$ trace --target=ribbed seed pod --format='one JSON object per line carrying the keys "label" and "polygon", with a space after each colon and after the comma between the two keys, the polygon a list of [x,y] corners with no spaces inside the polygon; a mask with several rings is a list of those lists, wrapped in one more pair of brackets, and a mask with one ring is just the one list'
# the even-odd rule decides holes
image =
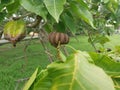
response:
{"label": "ribbed seed pod", "polygon": [[51,32],[48,37],[49,39],[49,41],[51,44],[52,45],[55,47],[56,47],[60,44],[67,44],[69,42],[69,38],[67,34],[56,32]]}

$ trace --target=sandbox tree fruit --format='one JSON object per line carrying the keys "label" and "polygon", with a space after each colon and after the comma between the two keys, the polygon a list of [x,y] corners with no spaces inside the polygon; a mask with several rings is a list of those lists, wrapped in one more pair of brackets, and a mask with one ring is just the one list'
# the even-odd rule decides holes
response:
{"label": "sandbox tree fruit", "polygon": [[10,21],[5,25],[4,30],[4,37],[5,39],[10,41],[13,45],[14,46],[16,46],[16,43],[22,39],[26,36],[26,32],[25,25],[24,21],[18,20],[16,21]]}
{"label": "sandbox tree fruit", "polygon": [[49,41],[51,44],[52,45],[55,47],[57,47],[60,43],[60,45],[63,44],[67,44],[69,42],[69,38],[67,34],[62,33],[58,32],[51,32],[48,37],[49,39]]}

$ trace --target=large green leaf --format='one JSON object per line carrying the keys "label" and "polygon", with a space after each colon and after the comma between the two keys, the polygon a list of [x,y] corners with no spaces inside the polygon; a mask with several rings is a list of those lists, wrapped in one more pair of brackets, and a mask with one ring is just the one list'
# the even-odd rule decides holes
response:
{"label": "large green leaf", "polygon": [[57,22],[59,22],[59,18],[61,14],[62,13],[64,8],[63,7],[63,6],[66,2],[66,0],[44,0],[44,2],[46,6],[46,7],[48,10],[48,11],[53,17]]}
{"label": "large green leaf", "polygon": [[91,63],[90,64],[88,59],[91,59],[87,53],[79,52],[81,51],[76,51],[75,53],[71,55],[67,58],[66,62],[62,63],[63,62],[55,62],[47,66],[47,69],[46,69],[39,74],[39,75],[32,86],[34,86],[29,90],[115,90],[114,87],[114,85],[110,77],[106,75],[104,71],[100,68]]}
{"label": "large green leaf", "polygon": [[98,35],[93,39],[93,43],[101,43],[99,44],[103,45],[108,42],[110,41],[109,38],[103,35]]}
{"label": "large green leaf", "polygon": [[[89,11],[87,7],[84,7],[86,6],[82,4],[83,2],[78,4],[77,2],[71,2],[70,7],[70,12],[74,15],[72,16],[77,16],[75,17],[79,18],[83,20],[94,28],[95,28],[93,24],[93,19],[92,15]],[[74,13],[73,14],[73,12],[74,12]]]}
{"label": "large green leaf", "polygon": [[76,25],[73,18],[69,16],[66,14],[65,13],[62,17],[63,21],[67,28],[68,27],[70,31],[71,29],[71,32],[75,33],[76,31]]}
{"label": "large green leaf", "polygon": [[41,0],[20,0],[21,5],[27,10],[31,12],[36,13],[36,14],[41,16],[46,20],[47,11],[43,4],[43,1]]}
{"label": "large green leaf", "polygon": [[58,32],[63,32],[64,33],[66,28],[64,23],[60,21],[59,23],[55,23],[54,25],[54,29]]}
{"label": "large green leaf", "polygon": [[106,73],[112,76],[120,76],[120,62],[117,62],[108,56],[103,54],[91,53],[90,54],[90,55],[94,61],[95,64],[100,67],[104,69]]}

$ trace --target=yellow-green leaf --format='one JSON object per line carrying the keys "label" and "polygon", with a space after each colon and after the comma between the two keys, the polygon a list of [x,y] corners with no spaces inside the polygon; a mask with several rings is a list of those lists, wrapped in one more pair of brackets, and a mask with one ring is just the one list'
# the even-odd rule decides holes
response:
{"label": "yellow-green leaf", "polygon": [[51,15],[56,21],[57,22],[59,22],[59,18],[61,14],[62,13],[64,8],[63,7],[63,6],[66,2],[66,0],[44,0],[44,2],[48,11]]}
{"label": "yellow-green leaf", "polygon": [[38,72],[38,68],[37,68],[30,78],[29,80],[25,85],[23,89],[24,90],[29,90],[29,89],[34,81]]}

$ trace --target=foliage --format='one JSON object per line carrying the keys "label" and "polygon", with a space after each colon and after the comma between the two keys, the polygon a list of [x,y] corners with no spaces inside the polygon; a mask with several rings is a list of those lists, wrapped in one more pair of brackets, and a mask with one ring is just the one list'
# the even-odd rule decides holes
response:
{"label": "foliage", "polygon": [[[46,22],[46,19],[48,23],[49,19],[49,18],[53,18],[57,21],[56,22],[53,19],[53,23],[50,19],[51,23],[50,24],[54,23],[52,24],[54,24],[57,22],[57,23],[62,20],[61,17],[61,16],[64,12],[66,18],[66,15],[69,15],[69,18],[71,18],[71,20],[74,20],[76,14],[78,17],[78,18],[83,20],[89,24],[93,27],[94,27],[93,22],[92,14],[91,14],[87,5],[88,4],[81,0],[70,1],[64,0],[59,0],[61,1],[57,0],[42,0],[44,1],[40,0],[35,1],[29,0],[19,0],[21,2],[18,2],[18,0],[9,0],[10,2],[7,3],[9,4],[5,4],[5,2],[1,2],[1,5],[3,5],[1,8],[1,12],[3,12],[4,7],[8,7],[10,8],[5,8],[5,10],[9,12],[7,12],[8,15],[13,12],[13,13],[17,11],[19,4],[25,8],[26,10],[36,14],[42,17]],[[65,21],[69,19],[64,19],[64,21],[61,22],[67,22],[69,21]],[[11,8],[11,6],[14,6],[14,9]],[[79,2],[78,3],[78,4],[75,3]],[[75,13],[72,12],[74,11]],[[63,16],[64,18],[64,15]],[[51,17],[48,17],[49,16]]]}
{"label": "foliage", "polygon": [[[79,51],[75,51],[72,55],[68,56],[65,62],[64,63],[59,61],[57,61],[47,66],[47,69],[43,70],[40,72],[39,73],[34,81],[33,85],[28,89],[31,90],[38,90],[42,89],[47,90],[75,90],[82,89],[97,90],[95,89],[102,90],[107,90],[107,89],[111,90],[115,90],[114,87],[114,85],[111,78],[105,74],[105,72],[100,68],[96,66],[92,63],[91,64],[91,59],[89,55],[87,53]],[[27,84],[31,84],[33,82],[28,81]],[[25,90],[27,90],[26,88]]]}
{"label": "foliage", "polygon": [[[1,18],[0,21],[2,21],[4,17],[9,17],[9,15],[13,14],[20,10],[19,8],[23,7],[29,12],[34,13],[37,15],[41,16],[45,21],[45,22],[49,22],[43,27],[44,29],[45,27],[46,31],[51,31],[51,29],[53,29],[58,30],[61,26],[64,27],[61,31],[64,32],[67,30],[71,30],[72,33],[75,33],[78,28],[82,27],[82,30],[95,30],[93,29],[97,30],[97,32],[101,33],[103,32],[108,33],[112,31],[106,29],[110,28],[105,25],[112,25],[116,27],[114,28],[118,28],[119,22],[118,17],[119,19],[119,1],[117,0],[97,0],[99,1],[93,0],[59,0],[38,0],[34,1],[30,0],[12,0],[4,1],[2,0],[1,2],[0,13],[6,12],[6,14],[1,14]],[[88,26],[91,25],[92,27]],[[14,10],[13,8],[14,5]],[[46,27],[47,25],[47,29]],[[72,22],[73,21],[75,22]],[[79,22],[80,21],[82,22]]]}
{"label": "foliage", "polygon": [[31,87],[28,86],[31,86],[35,79],[38,72],[38,68],[37,68],[29,80],[28,84],[27,82],[24,88],[23,89],[23,90],[27,90]]}
{"label": "foliage", "polygon": [[27,10],[41,16],[45,19],[46,19],[47,13],[46,9],[43,4],[43,1],[41,0],[35,0],[37,1],[29,0],[20,0],[20,4]]}
{"label": "foliage", "polygon": [[[52,30],[56,31],[65,32],[71,32],[74,37],[74,33],[78,30],[82,29],[89,37],[88,41],[92,44],[92,46],[96,49],[94,44],[99,43],[103,45],[103,47],[106,42],[110,42],[106,35],[111,35],[112,31],[115,29],[119,28],[120,20],[119,21],[120,5],[120,1],[118,0],[34,0],[36,1],[30,0],[1,0],[0,3],[0,22],[4,21],[5,20],[7,21],[23,19],[25,23],[26,22],[27,22],[26,27],[30,26],[35,29],[36,28],[43,29],[47,31],[52,31]],[[68,56],[66,61],[64,63],[62,62],[53,62],[52,64],[48,65],[47,69],[41,71],[38,75],[37,70],[33,75],[33,76],[28,83],[27,89],[28,89],[30,85],[30,89],[45,88],[53,90],[54,88],[58,87],[63,90],[66,89],[89,89],[93,90],[94,89],[105,90],[109,89],[110,90],[114,90],[114,88],[112,80],[105,73],[105,71],[108,75],[112,76],[112,78],[115,84],[115,87],[119,87],[119,79],[113,78],[114,77],[120,78],[119,77],[119,63],[114,61],[116,61],[115,55],[116,57],[116,52],[117,52],[117,55],[119,51],[119,47],[117,47],[117,51],[109,54],[106,54],[106,52],[102,52],[102,54],[92,53],[91,54],[91,59],[88,54],[78,51],[77,51],[70,56]],[[12,23],[11,26],[13,28],[8,28],[7,33],[13,34],[13,36],[16,32],[14,32],[14,28],[16,28]],[[21,14],[24,14],[24,10],[28,13],[33,14],[31,15],[27,14],[27,16]],[[66,79],[68,81],[64,82],[62,81],[61,77]],[[8,22],[5,26],[4,33],[6,33],[6,28],[8,24]],[[14,15],[18,18],[13,18],[12,14],[13,15]],[[27,20],[32,24],[28,24]],[[94,60],[94,64],[90,62]],[[35,21],[35,24],[30,22]],[[68,77],[64,76],[65,75],[63,74],[68,75]],[[22,13],[18,12],[22,10]],[[32,19],[29,20],[28,18],[32,18]],[[103,34],[101,35],[99,37],[99,34]],[[58,77],[60,76],[58,75],[64,75],[62,76]],[[81,87],[81,84],[85,84],[83,85]],[[14,21],[12,22],[16,22],[18,21]],[[17,28],[19,28],[18,24]],[[17,29],[19,30],[17,32],[21,30]],[[95,37],[92,36],[95,35]],[[95,74],[98,73],[98,75]],[[90,59],[91,61],[88,60]]]}
{"label": "foliage", "polygon": [[[116,77],[120,75],[119,66],[120,68],[120,63],[116,61],[117,57],[116,55],[116,59],[114,58],[112,58],[114,57],[109,54],[108,55],[106,54],[100,54],[94,53],[90,53],[90,55],[94,61],[95,64],[100,67],[104,69],[105,72],[111,76]],[[113,53],[113,55],[114,55],[114,54]]]}
{"label": "foliage", "polygon": [[120,69],[119,71],[120,65],[120,54],[117,52],[119,52],[119,48],[120,46],[116,46],[118,47],[114,50],[108,53],[107,54],[105,50],[104,52],[97,54],[99,53],[93,53],[95,52],[90,53],[90,55],[94,61],[95,65],[96,65],[102,68],[107,74],[111,76],[115,84],[115,86],[116,90],[119,90],[120,88]]}

